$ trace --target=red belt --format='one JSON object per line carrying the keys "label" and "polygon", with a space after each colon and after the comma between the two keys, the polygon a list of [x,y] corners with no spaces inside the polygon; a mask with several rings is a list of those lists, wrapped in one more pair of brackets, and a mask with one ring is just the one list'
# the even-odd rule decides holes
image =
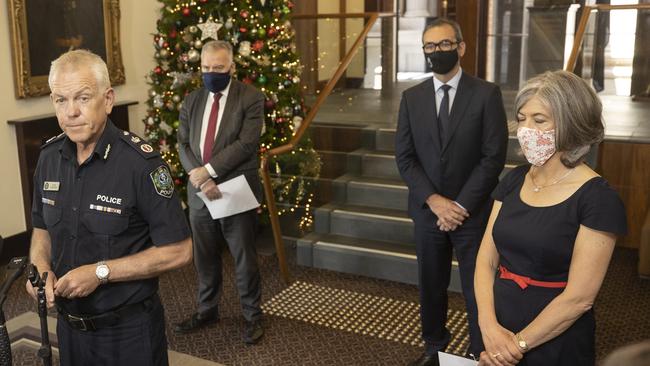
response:
{"label": "red belt", "polygon": [[531,278],[515,274],[509,271],[503,266],[499,264],[500,278],[503,279],[508,279],[514,281],[521,289],[525,289],[530,285],[538,287],[553,288],[563,288],[567,286],[567,282],[556,282],[540,281],[532,279]]}

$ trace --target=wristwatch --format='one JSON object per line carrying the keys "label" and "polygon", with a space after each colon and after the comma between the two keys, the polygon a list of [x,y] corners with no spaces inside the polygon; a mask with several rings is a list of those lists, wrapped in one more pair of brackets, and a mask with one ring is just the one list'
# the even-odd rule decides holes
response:
{"label": "wristwatch", "polygon": [[517,343],[518,347],[523,351],[528,351],[529,348],[528,347],[527,342],[523,339],[519,333],[518,332],[515,336]]}
{"label": "wristwatch", "polygon": [[96,268],[95,273],[101,285],[108,283],[110,272],[110,268],[106,265],[105,261],[100,261],[99,263],[98,261]]}

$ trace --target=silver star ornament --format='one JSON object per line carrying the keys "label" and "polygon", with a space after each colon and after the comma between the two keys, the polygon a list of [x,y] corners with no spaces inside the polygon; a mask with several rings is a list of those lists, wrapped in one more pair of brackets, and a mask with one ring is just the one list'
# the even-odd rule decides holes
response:
{"label": "silver star ornament", "polygon": [[215,22],[210,18],[205,22],[197,25],[201,32],[201,41],[202,41],[208,38],[211,38],[218,41],[218,31],[224,24]]}

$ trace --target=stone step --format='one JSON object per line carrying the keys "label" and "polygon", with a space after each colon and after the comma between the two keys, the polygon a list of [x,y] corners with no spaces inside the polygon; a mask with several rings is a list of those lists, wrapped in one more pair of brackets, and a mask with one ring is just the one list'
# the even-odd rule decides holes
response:
{"label": "stone step", "polygon": [[365,177],[380,178],[385,179],[401,180],[393,152],[374,151],[363,149],[348,153],[348,167],[347,172],[350,174],[358,174]]}
{"label": "stone step", "polygon": [[[313,233],[297,240],[297,263],[300,265],[393,281],[410,284],[417,285],[418,266],[414,246],[391,242],[353,238],[337,235]],[[461,291],[458,263],[454,260],[452,264],[452,270],[449,290],[457,292]]]}
{"label": "stone step", "polygon": [[406,211],[338,204],[328,204],[315,209],[314,216],[314,228],[316,233],[323,234],[332,234],[361,239],[393,242],[414,245],[413,222],[406,216]]}
{"label": "stone step", "polygon": [[408,189],[403,181],[399,180],[373,178],[345,175],[336,180],[334,184],[338,202],[360,206],[391,209],[405,211],[407,210],[408,193]]}

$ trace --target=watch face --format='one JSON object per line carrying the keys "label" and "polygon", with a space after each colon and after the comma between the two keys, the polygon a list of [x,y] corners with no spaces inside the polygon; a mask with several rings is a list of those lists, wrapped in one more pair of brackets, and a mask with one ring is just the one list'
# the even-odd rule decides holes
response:
{"label": "watch face", "polygon": [[102,266],[98,266],[96,270],[96,275],[100,278],[105,278],[108,276],[109,272],[109,270],[107,266],[103,265]]}

